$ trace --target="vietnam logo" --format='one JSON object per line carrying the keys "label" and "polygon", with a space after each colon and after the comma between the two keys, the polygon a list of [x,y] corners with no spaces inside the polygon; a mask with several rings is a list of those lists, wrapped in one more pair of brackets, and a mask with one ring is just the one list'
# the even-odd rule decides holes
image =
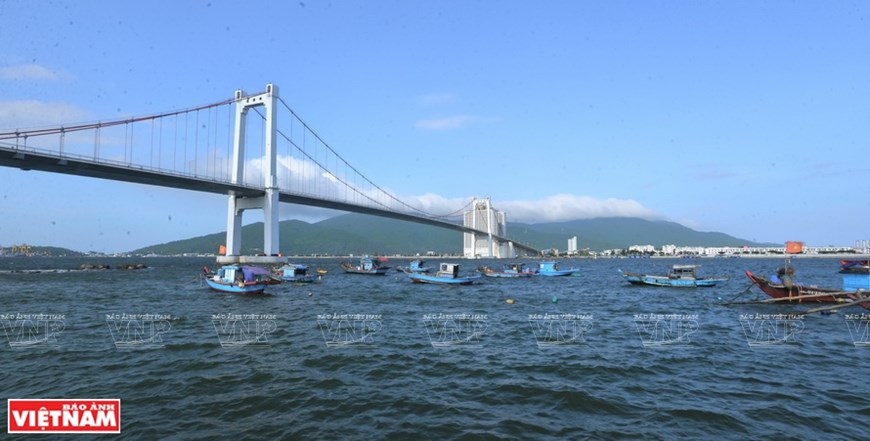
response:
{"label": "vietnam logo", "polygon": [[8,399],[8,433],[120,433],[120,399]]}

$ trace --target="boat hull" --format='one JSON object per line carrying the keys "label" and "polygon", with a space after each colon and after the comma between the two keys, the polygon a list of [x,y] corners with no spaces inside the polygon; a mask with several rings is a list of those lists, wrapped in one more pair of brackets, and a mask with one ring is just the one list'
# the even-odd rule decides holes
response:
{"label": "boat hull", "polygon": [[532,273],[521,273],[499,272],[491,271],[489,272],[484,272],[482,276],[493,278],[527,278],[532,276]]}
{"label": "boat hull", "polygon": [[555,261],[544,261],[539,264],[539,268],[535,273],[536,275],[550,277],[561,277],[574,275],[574,274],[579,272],[579,268],[559,269],[559,263]]}
{"label": "boat hull", "polygon": [[751,271],[747,270],[745,272],[748,277],[759,289],[772,298],[777,299],[783,299],[791,297],[804,296],[816,296],[818,297],[794,299],[793,301],[783,301],[787,303],[843,303],[851,300],[844,294],[842,290],[831,288],[808,287],[800,284],[793,284],[791,288],[787,287],[782,284],[775,283],[763,277],[754,275]]}
{"label": "boat hull", "polygon": [[374,270],[364,270],[344,268],[345,272],[349,274],[373,275],[386,275],[389,269],[387,268],[380,269]]}
{"label": "boat hull", "polygon": [[424,274],[425,273],[409,273],[409,279],[414,283],[442,284],[447,285],[470,285],[480,278],[480,276],[454,277],[442,277]]}
{"label": "boat hull", "polygon": [[631,273],[619,270],[627,282],[636,285],[643,285],[665,287],[679,287],[683,288],[706,287],[711,287],[728,280],[727,278],[696,278],[692,279],[670,278],[666,276],[661,276]]}
{"label": "boat hull", "polygon": [[303,276],[284,276],[279,278],[283,281],[294,283],[311,283],[316,282],[321,277],[317,275],[305,275]]}
{"label": "boat hull", "polygon": [[558,270],[556,271],[540,271],[535,275],[550,277],[554,277],[571,276],[579,270]]}
{"label": "boat hull", "polygon": [[383,266],[372,260],[368,259],[364,259],[358,266],[347,262],[341,264],[342,269],[349,274],[374,275],[385,275],[392,268],[388,266]]}
{"label": "boat hull", "polygon": [[259,294],[263,293],[265,289],[265,285],[261,284],[231,284],[218,282],[206,277],[206,284],[213,290],[219,292],[244,295],[255,294]]}

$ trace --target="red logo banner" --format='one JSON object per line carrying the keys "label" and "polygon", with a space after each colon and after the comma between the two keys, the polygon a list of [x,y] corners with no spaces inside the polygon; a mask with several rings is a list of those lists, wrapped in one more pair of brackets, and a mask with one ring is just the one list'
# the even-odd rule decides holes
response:
{"label": "red logo banner", "polygon": [[8,433],[120,433],[120,399],[8,399]]}

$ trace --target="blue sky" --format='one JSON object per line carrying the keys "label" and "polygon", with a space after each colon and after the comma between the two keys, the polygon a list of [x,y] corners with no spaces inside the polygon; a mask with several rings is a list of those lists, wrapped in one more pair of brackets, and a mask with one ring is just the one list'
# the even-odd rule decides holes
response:
{"label": "blue sky", "polygon": [[[637,216],[675,221],[701,231],[717,231],[761,242],[803,241],[810,245],[851,245],[870,236],[865,218],[870,202],[862,193],[870,167],[870,8],[867,2],[777,1],[600,1],[386,1],[280,2],[162,1],[134,2],[0,1],[0,129],[64,124],[150,114],[229,99],[237,88],[258,93],[268,82],[279,85],[282,98],[340,154],[379,185],[406,199],[433,198],[450,202],[486,195],[514,221],[535,222],[602,216]],[[221,196],[0,167],[0,246],[25,243],[114,252],[225,230],[226,202]],[[316,220],[324,213],[307,207],[282,205],[282,217]]]}

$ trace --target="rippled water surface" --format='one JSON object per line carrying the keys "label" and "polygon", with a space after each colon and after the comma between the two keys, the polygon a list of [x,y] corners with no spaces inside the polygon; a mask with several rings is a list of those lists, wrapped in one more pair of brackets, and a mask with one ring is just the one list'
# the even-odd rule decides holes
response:
{"label": "rippled water surface", "polygon": [[[832,315],[791,316],[804,306],[745,305],[721,306],[727,300],[761,297],[742,272],[772,274],[783,261],[774,259],[659,260],[576,260],[561,263],[581,268],[581,276],[519,280],[484,279],[477,285],[462,287],[414,285],[397,272],[381,277],[342,274],[336,260],[299,261],[330,270],[324,281],[313,285],[272,285],[269,295],[246,297],[209,292],[197,278],[208,259],[158,258],[131,260],[148,264],[148,269],[54,272],[86,262],[116,265],[129,259],[0,259],[0,306],[3,407],[7,398],[121,398],[122,437],[132,439],[468,439],[517,438],[540,439],[688,438],[741,439],[866,439],[870,409],[868,321],[863,309],[851,307]],[[730,275],[730,281],[710,289],[673,289],[630,286],[622,280],[617,269],[662,274],[673,263],[700,263],[703,275]],[[835,259],[798,259],[793,262],[800,282],[840,287]],[[490,262],[462,261],[466,269]]]}

